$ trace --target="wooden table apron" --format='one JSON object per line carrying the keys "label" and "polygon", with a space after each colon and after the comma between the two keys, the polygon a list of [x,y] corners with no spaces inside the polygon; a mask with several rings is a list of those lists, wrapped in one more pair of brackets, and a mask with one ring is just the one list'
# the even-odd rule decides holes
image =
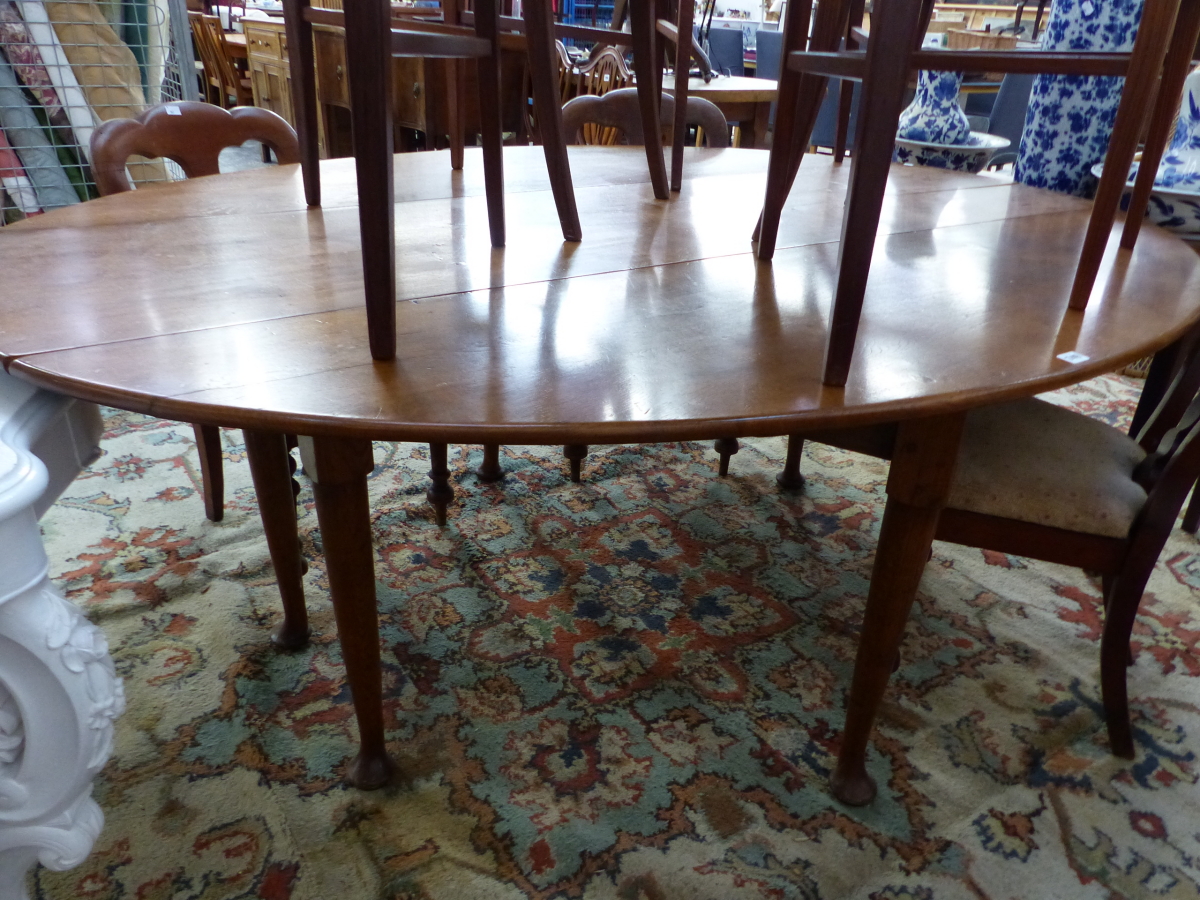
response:
{"label": "wooden table apron", "polygon": [[[691,151],[682,193],[667,203],[653,200],[641,148],[571,148],[584,242],[563,245],[538,147],[505,150],[509,247],[490,248],[479,157],[468,152],[465,170],[454,174],[443,152],[396,156],[398,358],[372,363],[367,352],[352,160],[323,163],[324,208],[307,210],[297,167],[247,172],[119,195],[27,220],[0,235],[5,281],[22,287],[0,297],[0,358],[11,373],[48,389],[157,416],[249,428],[248,445],[282,447],[281,433],[307,434],[308,466],[323,527],[333,599],[363,744],[350,776],[366,787],[388,778],[366,487],[371,439],[474,443],[591,444],[799,433],[886,420],[901,421],[834,787],[839,798],[861,804],[875,794],[865,767],[868,740],[952,477],[963,417],[973,407],[1029,395],[1113,370],[1174,340],[1200,318],[1200,280],[1195,253],[1166,233],[1147,228],[1132,256],[1111,250],[1086,313],[1067,310],[1067,297],[1088,214],[1087,203],[983,176],[893,167],[853,365],[844,390],[819,383],[848,168],[808,156],[785,209],[775,260],[760,264],[748,244],[766,180],[764,151]],[[281,586],[298,584],[297,565],[276,559]],[[1074,365],[1058,358],[1069,350],[1086,357]]]}

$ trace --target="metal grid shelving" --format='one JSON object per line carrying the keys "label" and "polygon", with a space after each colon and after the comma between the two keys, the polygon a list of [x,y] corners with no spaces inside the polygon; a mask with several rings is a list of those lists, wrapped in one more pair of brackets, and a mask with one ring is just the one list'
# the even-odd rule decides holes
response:
{"label": "metal grid shelving", "polygon": [[[0,0],[0,167],[0,225],[97,196],[89,165],[89,140],[96,125],[107,119],[132,116],[159,102],[196,97],[193,55],[184,0]],[[162,161],[131,161],[129,171],[135,182],[167,180],[173,176]]]}

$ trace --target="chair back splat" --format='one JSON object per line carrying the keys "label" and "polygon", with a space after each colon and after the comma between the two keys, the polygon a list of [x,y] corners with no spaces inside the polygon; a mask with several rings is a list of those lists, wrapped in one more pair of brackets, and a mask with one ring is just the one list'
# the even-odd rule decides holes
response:
{"label": "chair back splat", "polygon": [[[478,70],[483,164],[492,246],[503,247],[506,241],[503,189],[500,83],[499,9],[495,0],[474,0],[473,27],[393,18],[389,0],[355,0],[344,12],[313,8],[308,0],[283,0],[299,138],[307,203],[320,205],[313,23],[345,27],[352,130],[358,182],[359,213],[370,352],[377,361],[395,358],[395,275],[392,146],[391,58],[409,57],[475,60]],[[531,0],[523,5],[524,25],[535,105],[551,183],[565,241],[579,241],[581,236],[558,100],[558,78],[548,0]],[[461,116],[456,108],[449,119],[461,130]]]}
{"label": "chair back splat", "polygon": [[242,145],[248,140],[259,140],[274,151],[280,164],[298,163],[300,158],[296,134],[286,120],[268,110],[251,107],[240,107],[228,111],[210,104],[190,101],[178,101],[153,107],[134,118],[109,120],[96,128],[91,141],[93,172],[101,196],[132,190],[125,168],[127,159],[133,155],[155,158],[164,157],[179,164],[188,178],[219,174],[218,160],[221,150]]}
{"label": "chair back splat", "polygon": [[[575,142],[587,124],[595,125],[622,132],[630,145],[642,145],[644,141],[636,89],[628,88],[609,92],[602,96],[582,96],[572,99],[563,107],[563,119],[569,141]],[[702,98],[688,98],[685,119],[686,125],[696,125],[703,129],[710,147],[724,148],[729,146],[729,129],[723,113],[712,103]],[[663,128],[672,127],[675,121],[675,102],[671,96],[663,96],[660,108],[660,123]]]}
{"label": "chair back splat", "polygon": [[903,97],[903,88],[914,70],[932,70],[1125,76],[1125,82],[1104,168],[1067,305],[1082,311],[1094,286],[1133,156],[1149,116],[1146,146],[1122,237],[1122,249],[1132,249],[1162,152],[1169,136],[1172,115],[1200,33],[1200,0],[1148,0],[1131,53],[924,50],[919,47],[933,9],[930,0],[877,0],[872,30],[888,35],[888,41],[869,41],[865,52],[837,49],[848,30],[855,0],[823,0],[818,5],[810,39],[807,33],[812,0],[796,0],[787,8],[777,116],[762,216],[755,234],[760,259],[769,260],[774,252],[781,212],[804,154],[829,77],[863,81],[855,154],[852,162],[823,380],[828,386],[844,386],[849,373]]}

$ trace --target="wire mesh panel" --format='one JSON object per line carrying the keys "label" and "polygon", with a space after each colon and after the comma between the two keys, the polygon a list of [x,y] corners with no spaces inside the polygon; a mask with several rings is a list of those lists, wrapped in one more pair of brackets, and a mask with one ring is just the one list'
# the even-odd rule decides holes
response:
{"label": "wire mesh panel", "polygon": [[[110,119],[134,116],[152,104],[195,96],[193,57],[183,0],[0,0],[0,225],[97,196],[89,165],[89,142],[95,126]],[[130,159],[129,170],[135,182],[170,180],[172,176],[163,161]]]}

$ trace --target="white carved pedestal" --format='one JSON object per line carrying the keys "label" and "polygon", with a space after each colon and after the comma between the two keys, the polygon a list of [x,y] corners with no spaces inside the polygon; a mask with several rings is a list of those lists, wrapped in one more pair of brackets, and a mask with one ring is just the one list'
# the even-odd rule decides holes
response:
{"label": "white carved pedestal", "polygon": [[123,691],[107,651],[105,636],[51,585],[37,520],[81,468],[96,457],[101,425],[96,407],[34,388],[0,371],[0,900],[24,900],[26,871],[37,861],[56,871],[72,867],[85,860],[103,824],[103,815],[91,795],[91,781],[109,756],[114,718],[124,709]]}

